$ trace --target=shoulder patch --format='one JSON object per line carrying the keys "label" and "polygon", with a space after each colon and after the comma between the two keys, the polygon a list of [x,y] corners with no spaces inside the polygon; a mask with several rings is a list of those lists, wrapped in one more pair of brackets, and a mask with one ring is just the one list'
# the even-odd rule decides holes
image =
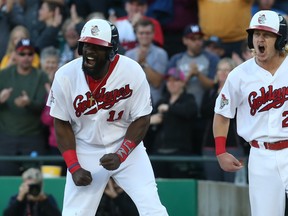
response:
{"label": "shoulder patch", "polygon": [[221,94],[220,108],[221,109],[226,105],[230,104],[229,103],[229,101],[224,94]]}

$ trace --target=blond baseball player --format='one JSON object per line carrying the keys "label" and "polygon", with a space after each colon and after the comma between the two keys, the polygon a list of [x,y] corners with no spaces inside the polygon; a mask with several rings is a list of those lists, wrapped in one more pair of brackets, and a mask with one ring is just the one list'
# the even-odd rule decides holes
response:
{"label": "blond baseball player", "polygon": [[62,216],[94,216],[107,183],[111,176],[119,186],[123,188],[132,199],[136,205],[140,215],[161,216],[168,215],[166,209],[160,202],[152,168],[149,159],[142,142],[150,122],[151,103],[149,86],[144,73],[139,64],[124,56],[117,54],[119,40],[117,28],[107,20],[93,19],[84,24],[79,41],[78,52],[84,57],[76,59],[60,68],[56,73],[47,103],[52,108],[50,113],[54,118],[58,146],[68,167]]}
{"label": "blond baseball player", "polygon": [[250,143],[251,147],[248,166],[249,174],[249,192],[252,216],[284,216],[285,208],[285,192],[288,188],[288,79],[288,59],[284,50],[287,39],[287,23],[283,17],[272,11],[264,10],[255,14],[252,18],[248,30],[248,44],[249,48],[253,48],[255,52],[255,57],[245,62],[234,69],[229,75],[222,90],[219,95],[216,102],[213,128],[216,147],[216,154],[221,168],[226,171],[237,171],[242,168],[242,164],[232,155],[227,152],[225,147],[229,121],[236,113],[237,119],[237,133]]}

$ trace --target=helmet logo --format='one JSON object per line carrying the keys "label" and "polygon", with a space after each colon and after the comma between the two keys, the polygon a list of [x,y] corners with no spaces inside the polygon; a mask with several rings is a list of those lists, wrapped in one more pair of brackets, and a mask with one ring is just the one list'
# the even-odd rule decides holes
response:
{"label": "helmet logo", "polygon": [[94,36],[98,35],[99,29],[97,25],[93,26],[92,26],[91,30],[91,34]]}
{"label": "helmet logo", "polygon": [[260,24],[264,24],[266,20],[265,14],[260,14],[258,20],[259,25]]}

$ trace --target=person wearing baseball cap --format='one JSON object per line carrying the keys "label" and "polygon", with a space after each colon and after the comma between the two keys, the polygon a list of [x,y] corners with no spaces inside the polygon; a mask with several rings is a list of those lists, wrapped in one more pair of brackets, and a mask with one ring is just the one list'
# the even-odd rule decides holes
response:
{"label": "person wearing baseball cap", "polygon": [[16,49],[17,52],[21,52],[25,50],[32,51],[30,52],[34,54],[35,50],[34,46],[30,40],[31,39],[21,39],[17,44],[15,49]]}
{"label": "person wearing baseball cap", "polygon": [[166,76],[167,81],[168,80],[172,78],[173,79],[176,81],[181,81],[185,83],[186,82],[186,78],[184,73],[180,70],[176,68],[170,68]]}
{"label": "person wearing baseball cap", "polygon": [[186,26],[183,33],[183,36],[188,38],[192,38],[196,35],[198,35],[202,37],[205,35],[203,33],[200,26],[196,24],[192,24],[187,26]]}
{"label": "person wearing baseball cap", "polygon": [[185,46],[185,50],[181,52],[174,54],[170,59],[168,65],[168,69],[175,67],[180,70],[185,74],[186,78],[186,88],[187,92],[194,95],[197,104],[198,110],[198,115],[195,121],[194,127],[192,131],[194,135],[193,148],[193,154],[201,154],[201,149],[198,143],[202,143],[202,135],[204,131],[204,120],[202,117],[199,109],[201,105],[203,95],[206,90],[212,88],[214,84],[214,79],[219,58],[218,56],[209,52],[204,49],[204,34],[201,28],[201,26],[196,23],[192,23],[183,28],[182,42]]}
{"label": "person wearing baseball cap", "polygon": [[[21,39],[15,47],[15,63],[1,71],[0,76],[0,117],[1,121],[0,128],[0,155],[30,155],[32,151],[37,151],[39,155],[46,154],[46,143],[40,116],[45,105],[46,93],[45,84],[49,82],[47,75],[42,71],[33,67],[32,63],[35,52],[35,48],[29,39]],[[20,171],[21,163],[11,161],[4,164],[0,164],[0,175],[19,175]]]}
{"label": "person wearing baseball cap", "polygon": [[[14,64],[15,64],[15,50],[16,46],[21,39],[30,38],[30,34],[29,30],[25,27],[21,25],[18,25],[11,29],[11,30],[7,46],[7,49],[5,50],[5,54],[1,60],[0,66],[0,70],[2,70]],[[39,55],[36,53],[35,53],[32,64],[35,68],[39,68],[40,62]]]}
{"label": "person wearing baseball cap", "polygon": [[222,41],[219,37],[215,36],[210,36],[206,41],[205,39],[204,46],[206,51],[210,52],[215,54],[221,58],[223,55],[224,57],[225,51],[222,45]]}
{"label": "person wearing baseball cap", "polygon": [[[191,132],[193,119],[195,119],[197,115],[197,107],[194,96],[186,92],[186,78],[184,72],[177,68],[170,68],[167,73],[166,78],[167,93],[160,99],[156,107],[153,111],[154,113],[151,117],[151,126],[153,126],[155,131],[155,136],[152,153],[158,155],[173,155],[178,156],[183,155],[192,154],[192,145],[191,145],[193,136]],[[152,162],[154,168],[155,176],[158,178],[178,178],[183,176],[188,177],[187,172],[183,173],[180,168],[176,167],[174,164],[163,162]]]}

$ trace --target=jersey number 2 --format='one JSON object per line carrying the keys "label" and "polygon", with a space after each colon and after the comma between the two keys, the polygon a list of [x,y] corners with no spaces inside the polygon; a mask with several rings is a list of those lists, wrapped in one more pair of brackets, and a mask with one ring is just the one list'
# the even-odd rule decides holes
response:
{"label": "jersey number 2", "polygon": [[116,111],[113,110],[109,112],[109,118],[106,120],[109,122],[116,121],[121,119],[124,112],[124,110],[120,111],[117,116],[115,116],[116,112]]}
{"label": "jersey number 2", "polygon": [[282,122],[282,127],[285,128],[283,127],[288,127],[288,111],[284,111],[282,114],[283,117],[285,117]]}

